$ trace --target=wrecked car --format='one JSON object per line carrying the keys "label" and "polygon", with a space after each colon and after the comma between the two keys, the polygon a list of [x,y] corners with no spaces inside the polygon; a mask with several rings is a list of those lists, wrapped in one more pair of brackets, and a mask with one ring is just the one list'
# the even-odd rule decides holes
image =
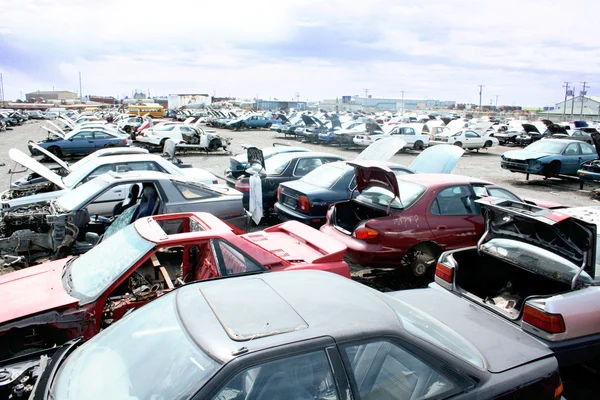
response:
{"label": "wrecked car", "polygon": [[[109,172],[101,175],[81,185],[55,200],[43,201],[3,210],[0,222],[0,254],[6,266],[25,267],[45,258],[60,258],[70,254],[80,254],[90,250],[118,214],[129,219],[124,225],[139,218],[165,213],[198,211],[209,212],[236,227],[243,229],[247,226],[247,215],[242,205],[242,195],[237,191],[220,185],[207,185],[189,180],[184,176],[174,176],[159,172],[143,171],[121,173]],[[103,218],[91,213],[88,207],[108,192],[123,191],[126,198],[113,207],[109,218]]]}
{"label": "wrecked car", "polygon": [[[226,177],[232,179],[237,179],[239,176],[244,175],[245,171],[252,166],[248,162],[247,151],[236,155],[230,158],[230,166],[224,172]],[[276,155],[285,153],[300,152],[309,152],[310,150],[305,148],[294,146],[285,145],[274,143],[272,147],[268,147],[261,149],[264,160],[266,160]],[[251,147],[249,145],[245,148]]]}
{"label": "wrecked car", "polygon": [[[556,359],[546,347],[502,321],[489,318],[484,311],[474,308],[451,316],[459,323],[450,324],[429,310],[425,311],[411,301],[423,291],[381,293],[336,275],[319,271],[294,271],[234,277],[185,285],[151,302],[88,341],[74,340],[59,348],[5,361],[0,367],[10,372],[0,384],[4,392],[35,400],[174,399],[262,400],[357,399],[523,399],[558,400],[563,388]],[[18,386],[21,380],[29,384]]]}
{"label": "wrecked car", "polygon": [[[326,164],[314,170],[298,180],[280,184],[277,194],[278,198],[275,209],[279,218],[284,221],[289,220],[296,220],[317,227],[321,226],[325,221],[327,210],[331,204],[349,199],[357,196],[355,170],[353,166],[344,161],[340,161]],[[442,147],[438,146],[426,150],[419,154],[408,167],[385,161],[381,163],[391,169],[397,176],[416,173],[450,173],[464,152],[464,150],[454,146]],[[402,144],[398,147],[406,146]]]}
{"label": "wrecked car", "polygon": [[478,201],[485,216],[485,231],[475,246],[442,253],[438,262],[435,277],[436,284],[473,305],[489,310],[495,315],[514,324],[552,349],[562,365],[587,361],[600,355],[600,271],[597,264],[599,252],[598,230],[600,207],[586,207],[549,210],[514,201],[486,198]]}
{"label": "wrecked car", "polygon": [[226,123],[224,127],[231,129],[248,129],[252,128],[259,129],[270,129],[273,124],[279,124],[283,121],[280,119],[272,119],[265,116],[261,114],[253,114],[255,115],[245,116],[241,118],[232,120]]}
{"label": "wrecked car", "polygon": [[547,178],[556,177],[560,175],[576,175],[582,163],[598,158],[597,148],[589,144],[575,140],[563,139],[543,139],[533,143],[521,150],[514,150],[503,153],[501,157],[501,168],[514,172],[526,174],[527,180],[530,174],[541,175]]}
{"label": "wrecked car", "polygon": [[[132,142],[129,135],[106,129],[102,130],[91,128],[82,128],[68,133],[61,137],[56,134],[50,134],[46,140],[40,141],[36,144],[60,158],[70,155],[86,155],[92,153],[97,150],[107,147],[117,147],[130,146]],[[29,152],[33,155],[39,155],[31,146]]]}
{"label": "wrecked car", "polygon": [[364,119],[362,124],[352,126],[352,128],[335,130],[330,140],[331,144],[346,146],[354,146],[354,138],[359,135],[363,136],[378,135],[382,135],[385,133],[379,124],[378,124],[372,119]]}
{"label": "wrecked car", "polygon": [[226,150],[230,144],[230,140],[222,137],[215,133],[205,132],[202,128],[189,125],[177,124],[172,124],[154,128],[149,128],[137,134],[136,141],[142,143],[163,148],[167,139],[173,139],[186,144],[213,151],[221,149]]}
{"label": "wrecked car", "polygon": [[357,161],[348,164],[355,168],[357,198],[333,204],[327,211],[326,222],[319,230],[342,242],[348,247],[347,256],[360,265],[372,267],[396,267],[405,268],[417,278],[432,278],[437,257],[444,251],[474,245],[481,236],[484,229],[483,218],[475,199],[492,195],[517,201],[521,198],[507,189],[476,178],[447,174],[410,174],[398,176],[389,168],[373,162]]}
{"label": "wrecked car", "polygon": [[[544,138],[549,138],[555,135],[567,135],[565,128],[556,124],[551,124],[546,126],[546,130],[541,126],[538,128],[534,126],[535,130],[531,127],[529,131],[523,133],[515,138],[516,143],[521,146],[526,146]],[[531,124],[523,124],[524,128],[525,127]]]}
{"label": "wrecked car", "polygon": [[314,269],[332,272],[350,279],[349,269],[343,258],[346,247],[313,229],[297,222],[289,222],[248,234],[236,234],[230,226],[209,213],[180,213],[140,219],[116,233],[84,255],[57,260],[0,276],[0,297],[4,306],[0,312],[0,360],[12,356],[23,350],[45,348],[79,337],[90,338],[131,310],[143,305],[177,286],[190,282],[242,274],[275,271]]}
{"label": "wrecked car", "polygon": [[304,114],[301,117],[304,125],[300,125],[295,128],[294,134],[304,140],[311,142],[318,142],[318,136],[323,133],[329,132],[332,128],[328,123],[322,122],[317,116]]}

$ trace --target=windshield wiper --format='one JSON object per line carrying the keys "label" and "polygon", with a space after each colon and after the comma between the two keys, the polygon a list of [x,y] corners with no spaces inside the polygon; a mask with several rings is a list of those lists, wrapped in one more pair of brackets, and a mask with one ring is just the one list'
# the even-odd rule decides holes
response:
{"label": "windshield wiper", "polygon": [[74,291],[72,283],[72,277],[70,273],[70,266],[74,260],[78,258],[80,256],[74,256],[66,262],[65,266],[63,268],[62,276],[61,276],[65,281],[65,285],[68,293],[70,294]]}

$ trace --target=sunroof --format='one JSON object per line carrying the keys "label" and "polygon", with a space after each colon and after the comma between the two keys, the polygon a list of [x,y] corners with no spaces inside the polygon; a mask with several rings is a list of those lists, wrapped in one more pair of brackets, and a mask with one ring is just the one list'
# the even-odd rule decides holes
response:
{"label": "sunroof", "polygon": [[269,285],[259,278],[253,279],[231,280],[225,285],[212,285],[200,288],[201,292],[230,338],[236,341],[245,341],[255,338],[265,337],[305,329],[309,328],[307,322]]}

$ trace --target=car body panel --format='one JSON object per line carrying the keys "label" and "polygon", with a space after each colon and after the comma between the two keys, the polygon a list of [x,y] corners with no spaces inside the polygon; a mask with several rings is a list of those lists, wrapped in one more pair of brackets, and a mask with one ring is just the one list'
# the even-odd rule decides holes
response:
{"label": "car body panel", "polygon": [[410,163],[409,167],[417,173],[433,173],[450,174],[464,153],[465,150],[456,146],[442,146],[429,147],[422,152]]}
{"label": "car body panel", "polygon": [[61,177],[51,170],[40,163],[19,150],[14,148],[11,148],[8,153],[10,158],[14,161],[35,172],[46,179],[54,184],[61,189],[65,189],[66,187]]}

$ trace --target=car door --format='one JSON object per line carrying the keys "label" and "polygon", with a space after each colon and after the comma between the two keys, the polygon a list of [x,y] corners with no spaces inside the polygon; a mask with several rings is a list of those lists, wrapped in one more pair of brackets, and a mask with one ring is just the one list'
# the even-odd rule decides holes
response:
{"label": "car door", "polygon": [[466,184],[459,184],[447,186],[438,191],[432,201],[427,212],[427,220],[436,242],[443,250],[447,250],[474,245],[483,233],[483,217],[481,216],[479,207],[475,202],[476,196],[470,185]]}
{"label": "car door", "polygon": [[582,162],[584,162],[597,159],[598,158],[598,154],[595,147],[590,144],[586,143],[581,143],[580,146]]}
{"label": "car door", "polygon": [[107,146],[108,145],[113,145],[116,139],[115,137],[105,132],[101,131],[94,131],[94,149],[97,150],[101,149]]}
{"label": "car door", "polygon": [[580,166],[584,162],[584,158],[582,157],[580,145],[579,143],[570,143],[564,149],[560,160],[562,165],[561,166],[561,174],[575,175]]}
{"label": "car door", "polygon": [[465,143],[464,147],[467,148],[478,148],[483,147],[484,143],[484,139],[478,134],[475,132],[470,130],[466,130],[464,133],[464,137]]}
{"label": "car door", "polygon": [[94,151],[93,131],[81,131],[73,136],[67,140],[63,141],[62,151],[66,154],[86,154]]}

